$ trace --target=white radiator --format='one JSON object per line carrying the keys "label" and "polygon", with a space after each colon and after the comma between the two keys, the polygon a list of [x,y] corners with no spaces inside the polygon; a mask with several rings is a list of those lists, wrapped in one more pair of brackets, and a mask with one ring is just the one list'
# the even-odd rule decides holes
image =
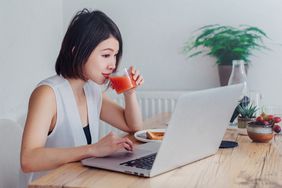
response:
{"label": "white radiator", "polygon": [[[138,91],[137,94],[139,104],[141,109],[142,115],[144,120],[156,114],[158,114],[164,112],[173,112],[177,99],[184,91]],[[123,133],[123,132],[113,127],[102,121],[100,123],[100,134],[99,132],[100,137],[101,137],[107,134],[112,131],[118,134]],[[124,104],[123,95],[121,95],[109,94],[109,96],[119,104],[124,107]]]}

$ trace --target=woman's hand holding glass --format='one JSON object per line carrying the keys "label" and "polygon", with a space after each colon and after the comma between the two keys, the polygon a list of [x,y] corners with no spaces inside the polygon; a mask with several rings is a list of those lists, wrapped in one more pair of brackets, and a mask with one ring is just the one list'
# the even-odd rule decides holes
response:
{"label": "woman's hand holding glass", "polygon": [[136,69],[132,66],[131,66],[128,71],[131,75],[132,76],[132,80],[135,82],[136,86],[131,89],[124,92],[125,95],[129,94],[133,94],[131,93],[135,92],[135,89],[140,86],[144,83],[144,79],[142,75],[141,75],[139,70]]}
{"label": "woman's hand holding glass", "polygon": [[137,70],[132,66],[127,70],[128,69],[123,69],[116,72],[111,75],[110,76],[111,85],[112,89],[115,89],[118,94],[124,93],[125,94],[130,94],[134,91],[136,87],[141,86],[144,82],[143,76],[140,74],[139,70]]}

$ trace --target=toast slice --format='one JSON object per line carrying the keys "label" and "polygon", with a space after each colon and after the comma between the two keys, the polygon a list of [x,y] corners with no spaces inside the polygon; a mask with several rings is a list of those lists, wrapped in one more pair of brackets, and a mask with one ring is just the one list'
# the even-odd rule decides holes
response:
{"label": "toast slice", "polygon": [[146,134],[147,138],[153,140],[162,140],[164,136],[165,133],[163,132],[155,132],[147,131]]}

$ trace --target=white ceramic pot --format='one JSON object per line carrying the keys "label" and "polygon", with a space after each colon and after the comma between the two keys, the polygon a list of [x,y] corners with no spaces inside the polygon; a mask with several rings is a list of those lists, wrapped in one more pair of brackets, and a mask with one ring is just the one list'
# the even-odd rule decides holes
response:
{"label": "white ceramic pot", "polygon": [[248,135],[252,141],[257,142],[267,143],[268,142],[273,138],[273,130],[271,125],[263,125],[251,124],[249,123],[247,127],[247,131]]}

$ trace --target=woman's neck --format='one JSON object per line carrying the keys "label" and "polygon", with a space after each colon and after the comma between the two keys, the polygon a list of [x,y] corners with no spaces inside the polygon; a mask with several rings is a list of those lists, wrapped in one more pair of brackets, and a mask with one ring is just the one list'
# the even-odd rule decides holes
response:
{"label": "woman's neck", "polygon": [[81,79],[67,79],[70,84],[75,95],[78,96],[84,95],[84,91],[83,88],[85,84],[86,81],[85,81]]}

